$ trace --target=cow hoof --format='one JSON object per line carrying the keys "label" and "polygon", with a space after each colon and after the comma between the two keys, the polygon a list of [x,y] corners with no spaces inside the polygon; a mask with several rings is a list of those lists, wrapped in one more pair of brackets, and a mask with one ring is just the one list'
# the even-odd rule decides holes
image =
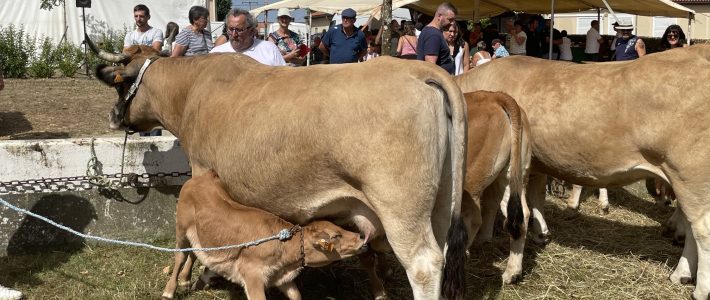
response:
{"label": "cow hoof", "polygon": [[171,300],[173,299],[173,295],[163,294],[161,297],[162,300]]}
{"label": "cow hoof", "polygon": [[532,241],[537,244],[540,245],[546,245],[550,240],[548,235],[540,233],[532,236]]}
{"label": "cow hoof", "polygon": [[680,284],[684,285],[693,283],[693,281],[692,277],[687,275],[677,274],[677,272],[675,272],[671,274],[669,279],[670,279],[672,283]]}
{"label": "cow hoof", "polygon": [[503,283],[508,284],[514,284],[518,282],[522,279],[522,273],[518,273],[511,275],[507,272],[506,272],[502,275],[502,279]]}
{"label": "cow hoof", "polygon": [[599,211],[601,215],[608,215],[609,213],[609,207],[601,207]]}

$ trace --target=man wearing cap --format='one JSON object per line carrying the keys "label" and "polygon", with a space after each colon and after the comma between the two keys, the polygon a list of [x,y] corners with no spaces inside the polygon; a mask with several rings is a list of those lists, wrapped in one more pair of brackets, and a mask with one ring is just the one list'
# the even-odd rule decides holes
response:
{"label": "man wearing cap", "polygon": [[225,52],[230,53],[241,53],[248,56],[265,65],[278,66],[284,66],[285,62],[282,55],[277,46],[272,43],[254,38],[256,31],[257,22],[255,17],[245,10],[236,8],[232,8],[225,18],[225,25],[229,38],[229,42],[215,47],[209,53],[221,53]]}
{"label": "man wearing cap", "polygon": [[452,59],[450,50],[442,32],[445,28],[447,30],[451,23],[455,22],[457,10],[451,3],[446,2],[439,5],[432,21],[422,29],[417,42],[417,59],[430,62],[442,67],[451,74],[454,74],[455,67],[454,60]]}
{"label": "man wearing cap", "polygon": [[620,24],[617,28],[621,34],[621,37],[616,41],[615,46],[616,47],[615,54],[616,60],[619,61],[633,60],[645,55],[646,51],[645,44],[643,40],[632,34],[634,26],[629,24]]}
{"label": "man wearing cap", "polygon": [[367,49],[367,44],[365,34],[354,26],[356,19],[356,13],[352,8],[347,8],[341,12],[342,20],[342,24],[335,26],[328,31],[322,38],[319,48],[324,55],[329,57],[329,62],[332,64],[351,63],[359,61],[366,53]]}
{"label": "man wearing cap", "polygon": [[288,8],[280,8],[278,11],[277,17],[279,28],[268,35],[268,40],[275,44],[279,49],[286,63],[292,66],[299,66],[303,64],[305,57],[300,55],[301,38],[298,34],[288,29],[289,25],[294,20]]}

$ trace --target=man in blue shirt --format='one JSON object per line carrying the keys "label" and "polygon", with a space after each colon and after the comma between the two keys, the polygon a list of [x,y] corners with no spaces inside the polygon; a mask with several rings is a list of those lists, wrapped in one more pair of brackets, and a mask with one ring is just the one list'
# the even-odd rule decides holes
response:
{"label": "man in blue shirt", "polygon": [[367,49],[366,35],[354,26],[356,19],[356,13],[352,8],[347,8],[341,12],[342,20],[342,24],[333,27],[323,36],[319,48],[324,55],[329,57],[329,62],[333,64],[350,63],[359,61],[366,53]]}
{"label": "man in blue shirt", "polygon": [[451,74],[454,74],[455,65],[450,53],[450,51],[442,32],[443,29],[448,30],[449,25],[455,21],[457,10],[451,3],[445,2],[438,6],[434,19],[426,26],[422,29],[417,42],[417,59],[434,63],[442,67]]}

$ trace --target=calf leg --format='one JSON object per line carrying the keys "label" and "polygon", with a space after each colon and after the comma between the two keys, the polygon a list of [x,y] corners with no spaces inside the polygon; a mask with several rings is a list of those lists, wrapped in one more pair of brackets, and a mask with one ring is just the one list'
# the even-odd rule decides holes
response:
{"label": "calf leg", "polygon": [[[528,207],[526,197],[524,192],[520,195],[509,195],[507,191],[503,201],[501,201],[501,208],[504,213],[508,211],[508,205],[520,205],[523,212],[523,221],[520,227],[520,232],[518,237],[513,236],[511,232],[510,245],[510,252],[506,268],[502,276],[502,279],[505,284],[510,284],[518,282],[522,277],[522,268],[524,249],[527,233],[530,211]],[[519,203],[512,203],[510,197],[520,197]],[[513,222],[506,213],[507,222]]]}
{"label": "calf leg", "polygon": [[674,244],[683,245],[685,239],[686,229],[689,225],[685,216],[680,208],[676,207],[674,212],[672,216],[667,220],[664,226],[663,232],[663,236],[672,238]]}
{"label": "calf leg", "polygon": [[599,191],[599,196],[598,201],[600,208],[600,212],[603,214],[608,214],[609,210],[608,192],[606,188],[600,188]]}
{"label": "calf leg", "polygon": [[[174,259],[174,266],[170,278],[167,283],[164,289],[162,296],[163,299],[173,299],[177,286],[178,278],[178,274],[180,274],[185,262],[188,258],[189,254],[185,252],[176,252]],[[177,248],[182,249],[186,248],[190,246],[189,242],[183,234],[182,238],[178,237]]]}
{"label": "calf leg", "polygon": [[386,299],[386,293],[381,279],[377,273],[378,255],[374,250],[370,249],[368,251],[360,255],[359,256],[360,262],[362,266],[366,271],[368,276],[370,288],[373,294],[375,300],[379,300]]}
{"label": "calf leg", "polygon": [[299,290],[297,286],[294,282],[289,282],[278,286],[279,290],[287,296],[289,300],[301,300],[301,295]]}
{"label": "calf leg", "polygon": [[[258,278],[263,275],[259,275],[257,276],[245,276],[244,281],[245,286],[244,287],[246,296],[250,300],[266,300],[265,291],[265,285],[263,281]],[[300,298],[300,293],[299,296]]]}
{"label": "calf leg", "polygon": [[579,206],[579,203],[582,190],[582,186],[578,185],[573,185],[573,187],[569,197],[567,200],[567,207],[574,210],[577,210]]}
{"label": "calf leg", "polygon": [[187,256],[183,266],[178,276],[178,282],[180,287],[189,287],[190,285],[192,270],[196,257],[194,253],[189,253],[189,255]]}

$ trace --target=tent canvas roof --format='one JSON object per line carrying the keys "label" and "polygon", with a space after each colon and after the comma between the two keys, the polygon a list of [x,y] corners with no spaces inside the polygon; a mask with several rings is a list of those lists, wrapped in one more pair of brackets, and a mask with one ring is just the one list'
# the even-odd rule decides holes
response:
{"label": "tent canvas roof", "polygon": [[[255,16],[266,10],[282,8],[309,8],[313,10],[335,14],[346,8],[353,8],[360,14],[372,14],[374,9],[382,5],[382,0],[285,0],[251,10]],[[688,13],[694,13],[694,11],[669,0],[608,0],[610,7],[616,12],[650,16],[688,17]],[[515,11],[531,13],[550,13],[551,7],[551,0],[480,0],[478,17],[494,16],[507,11]],[[568,12],[576,12],[605,7],[603,0],[555,0],[555,12],[559,13]],[[432,15],[441,0],[393,0],[393,8],[408,6],[414,9]],[[458,16],[466,19],[473,18],[475,1],[471,0],[450,0],[459,10]]]}

